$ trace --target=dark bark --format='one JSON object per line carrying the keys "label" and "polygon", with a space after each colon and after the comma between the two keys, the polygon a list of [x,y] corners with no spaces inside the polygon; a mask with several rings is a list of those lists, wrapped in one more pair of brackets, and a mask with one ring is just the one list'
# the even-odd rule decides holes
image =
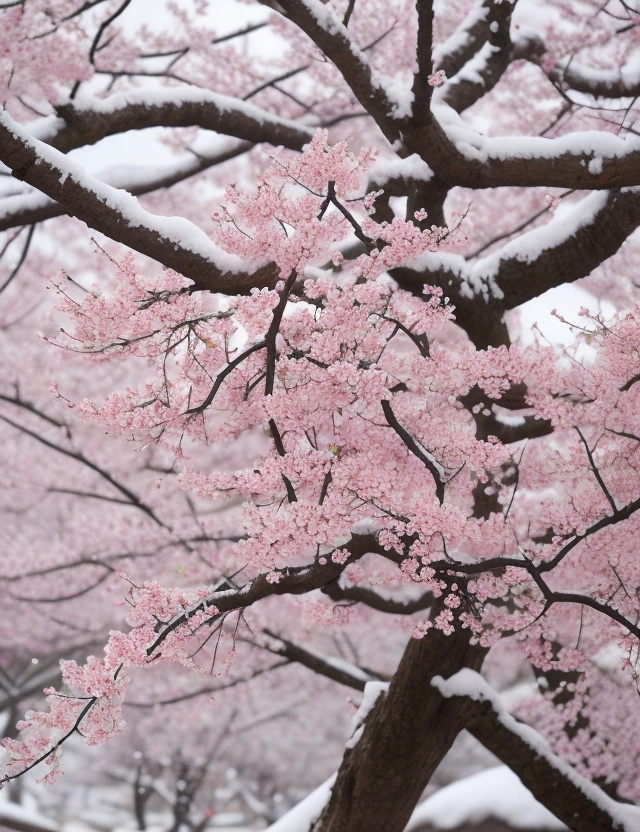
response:
{"label": "dark bark", "polygon": [[120,99],[123,103],[120,107],[117,95],[114,104],[108,99],[94,110],[78,108],[72,102],[58,108],[57,113],[67,124],[50,138],[49,145],[65,153],[74,148],[93,144],[108,136],[153,127],[181,127],[196,126],[253,143],[264,142],[299,150],[312,138],[313,130],[302,125],[274,116],[260,108],[236,99],[199,90],[195,97],[185,93],[182,101],[174,94],[168,94],[166,100],[149,100],[143,93],[138,102],[132,94]]}
{"label": "dark bark", "polygon": [[356,98],[376,123],[391,144],[400,138],[400,121],[394,117],[395,102],[389,99],[384,89],[376,82],[371,68],[364,54],[353,41],[348,31],[342,24],[340,18],[327,7],[324,20],[320,20],[301,0],[280,0],[279,5],[284,11],[287,17],[303,31],[335,65]]}
{"label": "dark bark", "polygon": [[515,772],[523,783],[539,801],[574,832],[612,832],[617,829],[622,830],[626,827],[617,822],[607,808],[615,808],[615,802],[602,793],[594,799],[597,788],[593,785],[594,792],[583,790],[573,777],[567,775],[566,769],[550,751],[546,753],[533,747],[505,721],[501,720],[492,703],[472,700],[466,697],[454,697],[461,702],[466,701],[476,711],[466,729],[487,748]]}
{"label": "dark bark", "polygon": [[[134,196],[144,195],[179,184],[215,166],[235,158],[249,151],[254,145],[247,143],[242,143],[234,148],[208,156],[201,156],[186,166],[178,166],[173,170],[169,167],[156,175],[137,182],[129,182],[125,189]],[[13,228],[37,223],[66,214],[65,208],[60,204],[43,196],[36,202],[18,196],[4,199],[5,206],[0,214],[0,232]],[[123,187],[123,184],[114,184],[113,187]],[[16,207],[11,209],[12,199]]]}
{"label": "dark bark", "polygon": [[381,696],[365,719],[362,735],[354,747],[346,749],[329,802],[313,828],[317,832],[402,832],[433,773],[468,720],[471,710],[445,699],[431,684],[432,677],[441,674],[448,676],[463,668],[479,669],[486,653],[486,649],[470,644],[469,631],[459,628],[449,637],[433,627],[423,639],[411,639],[386,694]]}
{"label": "dark bark", "polygon": [[422,115],[411,124],[403,123],[403,156],[417,153],[443,181],[450,185],[475,189],[503,187],[553,187],[580,190],[604,190],[640,185],[640,142],[612,136],[608,141],[606,155],[603,154],[601,133],[577,132],[568,137],[551,138],[531,137],[509,137],[509,156],[505,155],[504,139],[486,137],[465,127],[468,146],[474,145],[472,152],[461,150],[433,115],[426,123]]}
{"label": "dark bark", "polygon": [[274,286],[278,278],[278,271],[274,264],[262,265],[245,274],[222,270],[216,260],[216,250],[199,228],[189,226],[197,242],[184,241],[189,235],[184,222],[179,232],[163,218],[142,210],[130,196],[89,176],[76,177],[74,169],[69,170],[65,157],[54,149],[34,139],[25,137],[21,128],[6,116],[0,122],[0,158],[10,169],[14,177],[26,182],[61,204],[69,214],[85,222],[88,226],[182,274],[193,281],[195,289],[234,294],[248,293],[252,287]]}

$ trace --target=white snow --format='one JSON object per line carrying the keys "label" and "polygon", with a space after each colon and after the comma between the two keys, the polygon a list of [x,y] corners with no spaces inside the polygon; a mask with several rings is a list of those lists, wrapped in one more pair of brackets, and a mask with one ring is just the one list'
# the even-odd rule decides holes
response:
{"label": "white snow", "polygon": [[142,208],[137,199],[125,191],[114,188],[87,173],[81,165],[68,159],[65,155],[31,136],[23,127],[12,119],[5,111],[0,116],[0,123],[26,146],[34,149],[40,159],[59,172],[61,178],[70,178],[77,183],[88,192],[93,194],[107,206],[118,212],[129,226],[134,227],[142,226],[156,232],[162,237],[211,261],[213,265],[223,271],[240,272],[247,267],[240,258],[228,254],[215,246],[205,233],[193,223],[181,217],[166,217],[155,215]]}
{"label": "white snow", "polygon": [[450,272],[452,277],[462,282],[458,289],[464,297],[483,296],[502,297],[502,291],[495,281],[503,261],[514,260],[527,264],[535,261],[544,251],[558,247],[563,241],[571,238],[583,227],[593,222],[595,216],[605,207],[608,196],[607,191],[595,191],[578,202],[566,206],[562,205],[550,221],[540,227],[524,233],[495,252],[470,264],[461,255],[445,252],[426,252],[410,264],[411,268],[437,271],[442,268]]}
{"label": "white snow", "polygon": [[465,48],[469,42],[470,38],[469,31],[479,22],[486,19],[489,13],[489,9],[483,4],[477,4],[472,9],[456,31],[442,44],[436,46],[433,53],[434,67],[439,68],[441,63],[446,56]]}
{"label": "white snow", "polygon": [[603,166],[603,162],[602,158],[598,157],[593,157],[588,164],[588,168],[589,172],[593,175],[598,175],[602,172]]}
{"label": "white snow", "polygon": [[448,106],[439,96],[434,98],[434,113],[451,141],[455,144],[461,154],[471,160],[486,162],[490,159],[495,160],[520,159],[525,160],[558,158],[568,154],[581,158],[585,164],[592,159],[598,158],[602,160],[622,158],[640,150],[640,140],[634,137],[625,139],[611,134],[595,131],[583,131],[551,139],[540,137],[488,137],[484,136],[465,123],[455,110]]}
{"label": "white snow", "polygon": [[199,88],[186,89],[181,87],[138,90],[115,94],[103,99],[81,94],[75,103],[75,109],[79,112],[87,110],[93,113],[113,113],[131,106],[143,106],[148,109],[159,108],[168,105],[179,107],[186,104],[206,104],[216,108],[221,113],[240,113],[262,124],[266,122],[290,128],[298,133],[307,132],[310,140],[313,136],[316,128],[306,127],[298,122],[277,117],[257,106],[239,99]]}
{"label": "white snow", "polygon": [[0,828],[4,827],[3,821],[7,821],[6,826],[9,828],[22,828],[27,829],[31,826],[33,829],[48,830],[55,832],[59,829],[58,824],[38,812],[30,810],[17,804],[10,802],[4,797],[0,799]]}
{"label": "white snow", "polygon": [[507,766],[498,766],[463,779],[441,789],[417,807],[405,831],[410,832],[423,824],[430,823],[438,829],[451,829],[466,823],[479,823],[486,820],[500,820],[516,828],[534,828],[542,830],[566,830],[566,826],[534,798],[517,777]]}
{"label": "white snow", "polygon": [[515,734],[531,748],[532,755],[544,758],[565,778],[572,783],[616,822],[621,830],[628,832],[638,832],[640,828],[640,807],[617,803],[590,781],[579,774],[559,757],[554,754],[546,740],[534,729],[519,722],[507,712],[495,690],[476,672],[469,669],[463,669],[448,679],[438,676],[433,678],[432,685],[437,688],[444,697],[465,696],[477,701],[489,701],[502,724]]}
{"label": "white snow", "polygon": [[312,823],[317,819],[328,800],[336,775],[334,774],[282,817],[268,828],[272,832],[308,832]]}
{"label": "white snow", "polygon": [[378,159],[371,167],[369,173],[370,179],[377,185],[383,187],[385,183],[391,179],[400,178],[419,180],[427,182],[433,177],[433,173],[425,161],[416,154],[412,154],[405,158],[383,159]]}
{"label": "white snow", "polygon": [[355,731],[364,721],[371,710],[374,706],[379,696],[387,691],[389,686],[389,682],[373,681],[368,681],[365,687],[363,698],[361,703],[352,721],[352,731]]}

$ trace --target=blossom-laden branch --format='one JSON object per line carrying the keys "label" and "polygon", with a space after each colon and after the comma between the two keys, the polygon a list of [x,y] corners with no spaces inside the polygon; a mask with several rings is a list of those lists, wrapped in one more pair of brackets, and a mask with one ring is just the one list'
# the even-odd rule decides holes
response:
{"label": "blossom-laden branch", "polygon": [[[204,501],[240,498],[244,532],[228,552],[249,575],[244,585],[171,591],[150,583],[132,590],[131,633],[112,635],[101,671],[145,665],[163,659],[193,664],[194,648],[222,630],[228,615],[280,594],[307,596],[318,589],[321,600],[359,601],[381,611],[408,615],[437,602],[433,619],[415,622],[414,636],[452,635],[459,619],[481,652],[502,635],[534,627],[560,603],[590,608],[637,637],[638,596],[621,590],[640,584],[634,548],[619,549],[613,563],[605,533],[614,525],[633,529],[638,504],[636,466],[640,386],[627,383],[638,375],[637,312],[587,334],[599,347],[594,365],[559,360],[554,350],[541,348],[478,350],[450,339],[454,311],[439,288],[423,285],[421,293],[405,291],[387,278],[389,271],[415,259],[435,254],[454,237],[445,228],[420,229],[423,212],[408,221],[376,222],[370,213],[377,195],[364,193],[364,180],[374,154],[365,148],[356,156],[343,144],[330,147],[320,132],[300,156],[278,153],[252,193],[228,187],[225,206],[215,217],[215,242],[242,261],[272,263],[281,277],[272,288],[222,299],[190,291],[185,278],[171,271],[144,277],[132,257],[120,259],[111,297],[94,288],[77,300],[61,288],[62,308],[73,320],[59,342],[100,362],[123,354],[143,358],[149,374],[139,388],[112,395],[102,406],[82,401],[76,410],[111,430],[170,447],[178,457],[186,440],[235,445],[248,461],[238,470],[183,470],[179,482]],[[479,436],[474,416],[515,390],[526,391],[526,403],[545,426],[530,447],[509,448],[487,431]],[[487,517],[474,514],[474,495],[483,488],[497,492]],[[529,501],[545,491],[549,467],[559,487],[538,506],[533,529]],[[603,586],[589,594],[581,557],[592,558]],[[519,458],[517,490],[495,474]],[[372,243],[351,260],[340,249],[364,240]],[[116,696],[108,691],[94,705],[114,714]],[[544,442],[551,425],[567,444]],[[389,571],[380,577],[369,564],[381,558]],[[372,592],[379,584],[388,588],[392,601]],[[261,438],[244,451],[244,440]],[[404,603],[409,587],[415,603]],[[471,390],[480,398],[470,406]]]}
{"label": "blossom-laden branch", "polygon": [[373,535],[355,535],[346,548],[348,559],[281,570],[275,582],[273,574],[261,575],[241,588],[227,587],[216,590],[205,588],[190,592],[163,589],[155,582],[147,582],[142,586],[132,586],[130,594],[131,611],[126,619],[134,628],[127,634],[113,631],[106,646],[103,661],[91,656],[83,667],[72,661],[62,662],[62,681],[70,693],[60,693],[51,688],[45,690],[49,712],[29,712],[18,725],[22,739],[5,739],[2,744],[9,756],[2,769],[2,782],[8,782],[45,761],[52,770],[41,779],[52,784],[62,773],[59,766],[59,747],[75,733],[81,734],[90,745],[101,743],[125,728],[121,712],[126,687],[130,681],[125,672],[127,668],[140,667],[160,659],[194,666],[193,638],[205,627],[209,628],[224,615],[234,610],[243,610],[260,600],[274,594],[305,594],[337,578],[347,565],[368,553],[380,551],[380,546]]}

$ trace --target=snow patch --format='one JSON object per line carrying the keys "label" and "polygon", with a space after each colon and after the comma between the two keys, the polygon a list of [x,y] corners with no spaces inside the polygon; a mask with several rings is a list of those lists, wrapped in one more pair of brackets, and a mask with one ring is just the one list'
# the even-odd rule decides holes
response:
{"label": "snow patch", "polygon": [[463,779],[441,789],[417,807],[413,814],[405,832],[411,832],[424,824],[430,823],[437,829],[452,829],[466,823],[479,823],[486,820],[503,821],[513,827],[546,830],[567,830],[566,826],[534,798],[508,766],[499,766]]}

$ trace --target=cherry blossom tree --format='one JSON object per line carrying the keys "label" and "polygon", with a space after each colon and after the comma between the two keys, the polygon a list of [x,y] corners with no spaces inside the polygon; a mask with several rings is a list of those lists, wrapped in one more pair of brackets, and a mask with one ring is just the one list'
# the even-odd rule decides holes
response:
{"label": "cherry blossom tree", "polygon": [[[131,679],[176,678],[166,662],[240,681],[271,667],[273,654],[366,693],[334,783],[307,826],[316,830],[403,830],[434,771],[464,729],[514,770],[536,797],[573,830],[637,829],[637,714],[640,576],[635,550],[640,504],[638,398],[640,338],[636,292],[639,156],[636,124],[638,11],[624,0],[404,2],[285,0],[244,5],[237,29],[220,20],[221,3],[167,3],[157,21],[138,23],[135,2],[18,0],[0,5],[4,108],[0,116],[0,159],[6,167],[0,210],[7,307],[1,332],[9,370],[1,392],[11,486],[6,506],[8,612],[26,623],[10,635],[14,705],[33,692],[30,655],[68,647],[59,686],[46,688],[48,710],[29,711],[6,742],[5,780],[45,763],[48,782],[59,774],[59,748],[74,733],[95,745],[124,730],[122,709]],[[524,305],[579,280],[595,305],[554,312],[570,343],[562,349],[520,323]],[[96,159],[118,139],[153,143],[162,141],[166,163],[95,170]],[[489,683],[526,660],[537,685],[510,715]],[[338,661],[318,646],[326,632],[358,634],[350,661]],[[408,642],[389,682],[378,656],[394,638]],[[24,513],[35,518],[25,556],[9,542]],[[22,470],[34,446],[47,450],[42,470]],[[123,596],[125,619],[96,647]],[[43,330],[33,351],[15,335]],[[58,613],[28,617],[48,601]]]}

